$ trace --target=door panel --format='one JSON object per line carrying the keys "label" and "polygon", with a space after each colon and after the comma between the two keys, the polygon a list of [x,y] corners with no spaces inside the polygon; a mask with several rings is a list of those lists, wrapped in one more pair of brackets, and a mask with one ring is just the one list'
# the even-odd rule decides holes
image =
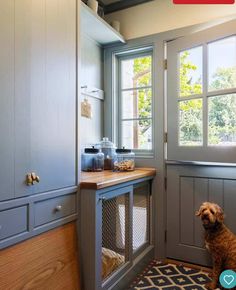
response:
{"label": "door panel", "polygon": [[[167,165],[167,172],[168,187],[167,192],[167,257],[204,265],[210,265],[209,255],[204,247],[203,229],[200,219],[195,216],[195,212],[204,201],[209,201],[217,203],[226,211],[226,224],[236,233],[236,223],[233,215],[236,208],[233,192],[236,176],[236,167],[222,167],[229,163],[236,163],[236,132],[235,128],[236,100],[236,19],[199,32],[168,42],[167,47],[168,68],[167,73],[167,128],[168,132],[167,155],[168,160],[174,160],[177,165]],[[209,166],[199,166],[204,163]],[[196,164],[194,165],[182,165],[185,164]]]}
{"label": "door panel", "polygon": [[14,1],[10,0],[8,1],[0,1],[0,41],[1,45],[0,54],[0,61],[1,65],[0,72],[0,106],[1,110],[0,117],[0,134],[1,138],[0,143],[0,200],[8,199],[14,197],[14,176]]}
{"label": "door panel", "polygon": [[[208,179],[206,178],[199,178],[195,177],[194,180],[194,201],[195,209],[199,209],[199,208],[203,201],[209,200],[208,199]],[[195,231],[194,240],[196,246],[202,248],[204,248],[204,241],[202,237],[202,226],[198,219],[194,218],[194,227]]]}
{"label": "door panel", "polygon": [[[234,20],[206,30],[168,42],[167,47],[168,68],[167,75],[167,125],[168,133],[167,156],[168,160],[175,160],[206,161],[215,162],[236,163],[236,142],[234,142],[235,130],[232,131],[232,127],[235,127],[234,122],[236,98],[236,80],[235,76],[236,64],[236,54],[232,58],[226,55],[231,55],[236,48],[236,21]],[[208,71],[211,76],[217,75],[214,84],[214,90],[208,86]],[[232,101],[232,104],[227,111],[222,110],[223,105]],[[213,58],[220,60],[214,64],[211,60]],[[230,79],[230,85],[223,80]],[[215,46],[212,50],[212,42]],[[217,143],[222,139],[222,143]],[[229,45],[229,38],[231,41]],[[218,122],[222,119],[221,123]]]}
{"label": "door panel", "polygon": [[224,167],[184,166],[168,165],[167,170],[168,177],[167,194],[167,256],[171,258],[177,259],[203,265],[210,265],[210,257],[204,246],[204,231],[200,219],[194,215],[204,201],[217,202],[224,210],[226,216],[225,221],[232,231],[236,233],[235,209],[236,199],[235,195],[236,177],[236,168]]}
{"label": "door panel", "polygon": [[194,182],[193,178],[185,177],[181,177],[180,180],[180,242],[183,244],[189,245],[193,245],[194,243],[194,220],[192,216],[193,211],[194,213],[193,204],[193,200],[194,196],[193,189],[193,182]]}

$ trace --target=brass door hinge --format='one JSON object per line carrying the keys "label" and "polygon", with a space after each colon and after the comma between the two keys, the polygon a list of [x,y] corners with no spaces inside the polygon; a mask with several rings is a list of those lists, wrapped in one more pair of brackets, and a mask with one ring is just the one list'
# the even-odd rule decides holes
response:
{"label": "brass door hinge", "polygon": [[167,59],[165,59],[164,62],[164,70],[167,70]]}
{"label": "brass door hinge", "polygon": [[168,141],[168,133],[166,131],[164,134],[164,143],[167,143]]}
{"label": "brass door hinge", "polygon": [[164,187],[166,191],[167,189],[167,177],[164,177]]}

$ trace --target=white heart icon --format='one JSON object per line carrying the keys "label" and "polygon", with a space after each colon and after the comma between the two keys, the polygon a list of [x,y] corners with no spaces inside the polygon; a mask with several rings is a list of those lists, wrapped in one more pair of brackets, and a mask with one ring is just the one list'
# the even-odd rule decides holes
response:
{"label": "white heart icon", "polygon": [[223,278],[224,282],[228,285],[230,285],[234,280],[234,276],[232,275],[225,275]]}

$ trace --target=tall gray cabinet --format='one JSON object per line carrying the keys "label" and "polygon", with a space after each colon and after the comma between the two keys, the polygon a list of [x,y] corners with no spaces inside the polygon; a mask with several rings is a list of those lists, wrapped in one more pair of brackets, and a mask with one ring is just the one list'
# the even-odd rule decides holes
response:
{"label": "tall gray cabinet", "polygon": [[[76,0],[0,0],[0,134],[0,248],[72,219],[76,218],[76,71]],[[27,185],[27,175],[33,173],[40,178],[31,185]],[[17,220],[22,222],[15,226]]]}

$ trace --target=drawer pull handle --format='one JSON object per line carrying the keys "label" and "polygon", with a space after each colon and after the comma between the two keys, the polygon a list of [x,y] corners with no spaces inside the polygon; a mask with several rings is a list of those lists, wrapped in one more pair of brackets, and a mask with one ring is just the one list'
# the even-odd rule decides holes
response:
{"label": "drawer pull handle", "polygon": [[28,173],[26,178],[26,182],[28,186],[36,184],[35,183],[35,182],[39,183],[40,181],[40,177],[38,176],[33,172],[32,173]]}
{"label": "drawer pull handle", "polygon": [[57,212],[60,212],[62,210],[62,206],[61,205],[57,205],[55,208],[56,213]]}

